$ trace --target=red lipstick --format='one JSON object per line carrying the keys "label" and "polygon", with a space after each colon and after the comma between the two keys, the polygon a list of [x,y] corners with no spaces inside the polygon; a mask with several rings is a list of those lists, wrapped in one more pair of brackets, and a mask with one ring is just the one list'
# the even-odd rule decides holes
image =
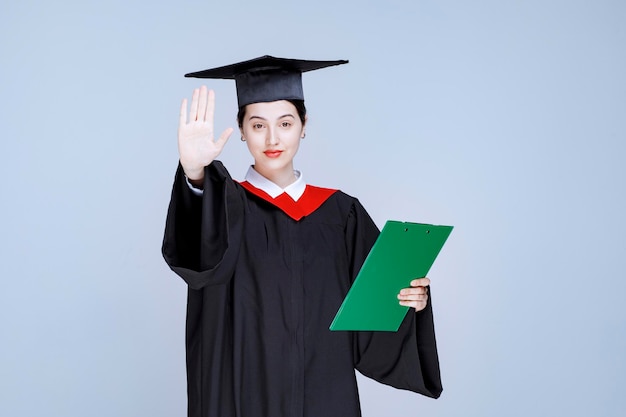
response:
{"label": "red lipstick", "polygon": [[268,151],[264,151],[264,153],[267,157],[272,158],[278,158],[282,153],[282,151],[280,150],[266,150]]}

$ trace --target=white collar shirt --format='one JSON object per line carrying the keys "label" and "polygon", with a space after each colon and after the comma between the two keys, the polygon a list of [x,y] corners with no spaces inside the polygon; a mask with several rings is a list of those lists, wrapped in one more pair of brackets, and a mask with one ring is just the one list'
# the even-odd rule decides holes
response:
{"label": "white collar shirt", "polygon": [[[287,193],[294,201],[298,201],[300,197],[304,194],[306,187],[302,173],[300,171],[294,170],[296,181],[289,185],[283,189],[257,172],[252,166],[250,166],[244,179],[253,186],[265,192],[273,198],[277,197],[283,193]],[[188,186],[195,195],[200,196],[203,194],[203,190],[193,186],[185,175],[186,182]]]}
{"label": "white collar shirt", "polygon": [[275,198],[284,193],[288,194],[295,202],[304,194],[306,187],[302,173],[300,171],[294,170],[294,174],[296,178],[295,182],[292,183],[283,189],[256,171],[253,166],[250,166],[244,179],[253,186],[265,192],[273,198]]}

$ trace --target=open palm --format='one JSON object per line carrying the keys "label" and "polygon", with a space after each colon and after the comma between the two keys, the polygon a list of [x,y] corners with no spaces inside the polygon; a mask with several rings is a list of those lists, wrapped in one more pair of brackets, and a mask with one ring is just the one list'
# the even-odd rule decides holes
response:
{"label": "open palm", "polygon": [[178,132],[178,146],[181,164],[185,173],[190,180],[198,180],[204,177],[204,167],[210,164],[221,152],[225,144],[234,130],[230,127],[222,133],[217,140],[214,140],[214,119],[215,93],[203,86],[199,89],[194,89],[188,116],[187,111],[187,99],[184,99],[181,105]]}

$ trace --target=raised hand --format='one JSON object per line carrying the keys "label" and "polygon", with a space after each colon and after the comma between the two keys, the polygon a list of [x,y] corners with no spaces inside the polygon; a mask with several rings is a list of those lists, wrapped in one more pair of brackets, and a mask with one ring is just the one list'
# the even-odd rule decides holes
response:
{"label": "raised hand", "polygon": [[400,305],[414,308],[416,312],[423,310],[426,307],[428,299],[428,287],[430,284],[430,280],[425,277],[418,279],[412,280],[410,284],[411,288],[405,288],[401,290],[397,297]]}
{"label": "raised hand", "polygon": [[214,141],[214,119],[215,95],[212,90],[207,90],[205,85],[198,89],[194,89],[188,116],[187,111],[187,99],[183,100],[181,105],[178,132],[178,146],[181,164],[185,173],[191,182],[197,183],[202,181],[204,177],[204,167],[210,164],[220,153],[233,131],[232,127],[227,129]]}

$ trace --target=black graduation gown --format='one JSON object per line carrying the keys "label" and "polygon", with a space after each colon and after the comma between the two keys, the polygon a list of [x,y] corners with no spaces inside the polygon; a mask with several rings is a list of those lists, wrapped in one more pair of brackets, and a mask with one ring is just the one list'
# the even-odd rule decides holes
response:
{"label": "black graduation gown", "polygon": [[379,233],[378,229],[357,199],[337,191],[312,213],[296,221],[273,204],[249,192],[232,179],[220,161],[215,161],[205,169],[204,195],[199,198],[190,191],[179,165],[168,213],[162,250],[166,263],[188,283],[186,339],[188,387],[188,416],[193,417],[320,417],[352,417],[361,416],[354,368],[373,379],[398,388],[411,390],[435,398],[442,393],[431,306],[418,313],[409,311],[398,332],[331,332],[328,328],[352,282]]}

